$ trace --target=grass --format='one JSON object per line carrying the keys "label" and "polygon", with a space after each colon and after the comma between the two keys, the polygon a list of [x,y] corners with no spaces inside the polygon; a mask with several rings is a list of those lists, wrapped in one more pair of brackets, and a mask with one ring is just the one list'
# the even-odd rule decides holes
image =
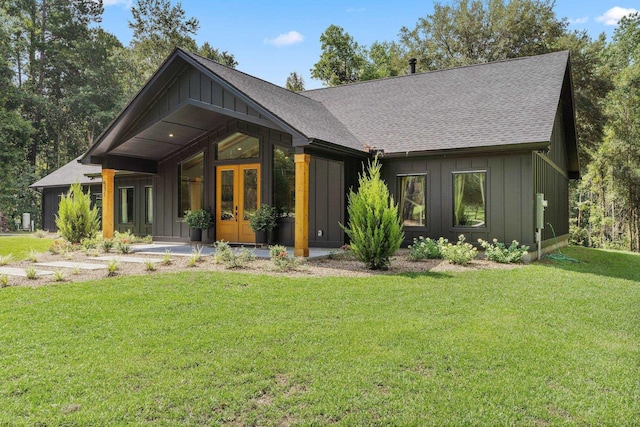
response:
{"label": "grass", "polygon": [[38,238],[31,234],[23,235],[0,236],[0,256],[13,255],[13,260],[16,261],[26,259],[33,253],[42,252],[46,252],[54,241],[53,239],[43,238]]}
{"label": "grass", "polygon": [[287,278],[228,273],[188,272],[112,279],[89,283],[54,284],[36,288],[8,288],[0,290],[0,424],[99,425],[115,424],[192,425],[325,425],[634,425],[640,423],[640,323],[640,255],[574,248],[565,253],[586,262],[578,264],[547,262],[516,269],[351,278]]}

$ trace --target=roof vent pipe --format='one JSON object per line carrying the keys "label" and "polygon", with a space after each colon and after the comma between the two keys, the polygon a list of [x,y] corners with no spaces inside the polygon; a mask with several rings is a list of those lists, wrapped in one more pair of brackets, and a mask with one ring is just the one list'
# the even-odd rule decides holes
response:
{"label": "roof vent pipe", "polygon": [[417,60],[416,58],[413,58],[409,59],[410,74],[415,74],[416,72],[416,68]]}

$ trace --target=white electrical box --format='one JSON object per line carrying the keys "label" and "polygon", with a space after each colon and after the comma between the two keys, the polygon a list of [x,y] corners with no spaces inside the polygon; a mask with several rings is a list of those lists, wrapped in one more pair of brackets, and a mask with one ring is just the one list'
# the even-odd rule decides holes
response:
{"label": "white electrical box", "polygon": [[536,193],[536,229],[540,230],[544,228],[544,210],[548,205],[548,201],[544,199],[544,193]]}

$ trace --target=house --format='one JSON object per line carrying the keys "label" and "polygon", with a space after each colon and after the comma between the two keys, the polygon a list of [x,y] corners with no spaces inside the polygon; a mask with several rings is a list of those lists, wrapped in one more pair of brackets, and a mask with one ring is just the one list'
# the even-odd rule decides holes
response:
{"label": "house", "polygon": [[[407,243],[417,236],[444,237],[454,241],[463,233],[469,241],[495,238],[534,246],[537,227],[545,226],[541,235],[543,245],[566,244],[569,230],[568,181],[579,177],[579,170],[569,52],[562,52],[295,93],[181,49],[176,49],[82,157],[82,163],[101,166],[103,187],[103,233],[109,237],[118,221],[117,201],[125,188],[114,179],[116,170],[151,175],[153,196],[152,233],[154,240],[187,241],[189,233],[181,218],[186,210],[202,208],[212,211],[216,224],[205,233],[205,241],[222,240],[253,244],[255,237],[247,223],[252,212],[262,204],[275,205],[281,212],[277,237],[281,244],[294,245],[296,255],[307,255],[309,247],[338,247],[346,241],[340,225],[347,223],[347,192],[355,184],[365,162],[377,153],[382,161],[384,178],[399,205]],[[548,201],[544,219],[536,221],[537,192]]]}
{"label": "house", "polygon": [[[41,228],[53,232],[58,230],[55,220],[62,196],[67,194],[71,185],[76,182],[81,184],[84,192],[89,192],[93,206],[97,207],[101,217],[102,209],[102,167],[95,165],[86,165],[79,162],[82,157],[78,157],[29,186],[40,192],[42,197]],[[115,208],[117,220],[115,224],[115,230],[122,232],[128,231],[140,235],[148,235],[152,234],[153,198],[152,179],[150,175],[136,174],[123,172],[116,175],[115,182],[120,191],[115,201]],[[134,195],[141,195],[141,197],[134,197]]]}

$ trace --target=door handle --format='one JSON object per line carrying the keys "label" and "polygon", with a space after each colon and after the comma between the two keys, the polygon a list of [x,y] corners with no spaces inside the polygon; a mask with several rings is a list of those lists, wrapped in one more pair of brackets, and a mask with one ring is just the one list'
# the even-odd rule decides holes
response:
{"label": "door handle", "polygon": [[238,207],[236,204],[235,209],[235,221],[238,222]]}

